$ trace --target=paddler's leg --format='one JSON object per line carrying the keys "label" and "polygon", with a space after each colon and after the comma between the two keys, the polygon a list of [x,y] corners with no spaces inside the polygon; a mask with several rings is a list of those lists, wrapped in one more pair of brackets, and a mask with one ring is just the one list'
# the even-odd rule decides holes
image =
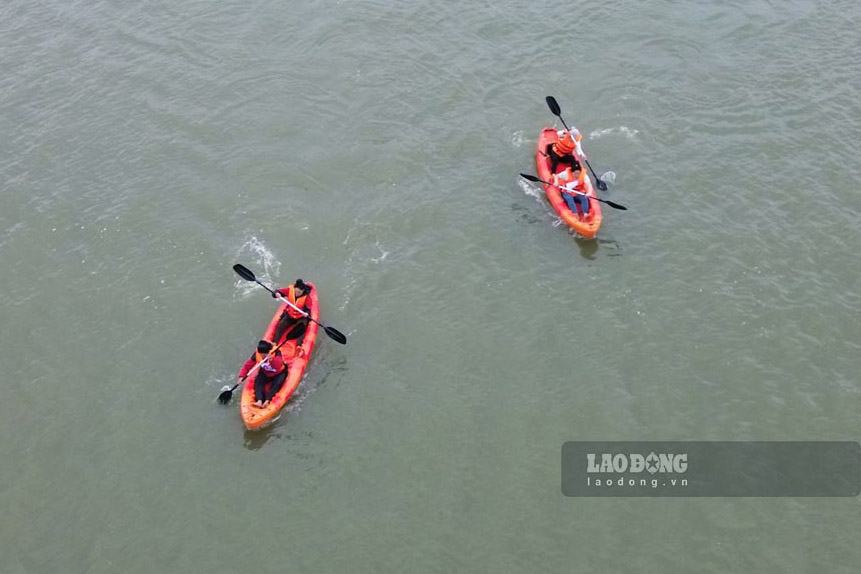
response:
{"label": "paddler's leg", "polygon": [[255,399],[254,406],[261,406],[265,398],[265,387],[269,379],[263,372],[258,371],[255,377],[254,386],[254,397]]}
{"label": "paddler's leg", "polygon": [[562,196],[566,204],[572,212],[577,213],[577,208],[576,210],[577,203],[574,195],[567,193],[563,193]]}
{"label": "paddler's leg", "polygon": [[289,316],[286,312],[282,312],[282,316],[280,318],[275,331],[272,342],[276,344],[280,342],[280,339],[285,330],[291,326],[296,323],[296,320]]}
{"label": "paddler's leg", "polygon": [[308,318],[302,318],[295,321],[294,326],[287,332],[285,337],[285,341],[293,340],[298,338],[297,345],[301,345],[301,339],[305,333],[308,323]]}
{"label": "paddler's leg", "polygon": [[281,373],[272,378],[272,381],[269,392],[264,399],[264,406],[268,405],[269,402],[281,388],[288,374],[288,370],[285,368]]}

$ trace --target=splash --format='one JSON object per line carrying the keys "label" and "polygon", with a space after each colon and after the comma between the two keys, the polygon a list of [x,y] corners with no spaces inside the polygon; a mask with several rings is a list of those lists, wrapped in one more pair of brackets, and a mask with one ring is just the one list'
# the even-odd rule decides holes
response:
{"label": "splash", "polygon": [[540,201],[542,197],[542,192],[535,186],[531,185],[524,180],[519,178],[518,184],[525,194],[533,197]]}
{"label": "splash", "polygon": [[386,264],[391,254],[397,257],[397,253],[386,247],[380,239],[379,235],[383,232],[378,225],[371,223],[362,223],[356,220],[353,226],[349,229],[343,242],[349,252],[344,267],[344,275],[346,279],[346,284],[342,293],[340,311],[345,311],[350,303],[358,281],[366,276],[369,264]]}
{"label": "splash", "polygon": [[596,139],[613,132],[613,128],[606,128],[608,129],[599,130],[595,130],[590,133],[590,138],[592,139]]}
{"label": "splash", "polygon": [[607,171],[602,174],[601,179],[607,183],[611,183],[609,184],[615,183],[616,179],[616,173],[612,171]]}
{"label": "splash", "polygon": [[380,257],[376,258],[371,257],[371,261],[378,263],[383,261],[386,259],[390,252],[383,249],[380,244],[378,240],[375,242],[375,246],[381,253]]}
{"label": "splash", "polygon": [[[255,275],[263,282],[268,278],[277,277],[281,262],[277,260],[275,255],[262,241],[255,236],[253,236],[245,242],[239,250],[237,257],[238,261],[245,265],[250,267],[255,271]],[[239,278],[236,285],[239,290],[242,297],[260,288],[254,283],[248,282]],[[259,273],[257,269],[261,270]]]}
{"label": "splash", "polygon": [[609,128],[592,131],[589,135],[591,139],[597,139],[603,136],[615,133],[619,133],[630,139],[634,139],[639,132],[638,130],[624,126],[620,126],[617,128]]}

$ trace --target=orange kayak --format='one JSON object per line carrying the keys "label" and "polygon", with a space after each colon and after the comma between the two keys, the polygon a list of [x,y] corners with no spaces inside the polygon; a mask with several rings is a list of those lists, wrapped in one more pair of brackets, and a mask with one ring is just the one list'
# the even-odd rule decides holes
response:
{"label": "orange kayak", "polygon": [[[303,376],[315,344],[320,326],[312,320],[308,325],[301,346],[297,347],[295,339],[284,344],[279,349],[287,365],[288,375],[282,386],[272,399],[267,407],[261,408],[252,406],[254,400],[254,382],[257,372],[247,378],[242,388],[240,404],[240,412],[245,426],[250,430],[257,430],[274,421],[281,410],[297,388]],[[307,298],[310,317],[315,320],[319,320],[319,307],[316,289],[312,282],[304,282],[312,289]],[[269,324],[262,338],[271,341],[281,315],[288,307],[282,302]],[[282,341],[274,341],[275,346]]]}
{"label": "orange kayak", "polygon": [[[546,196],[551,205],[563,221],[573,230],[584,237],[591,238],[595,237],[601,225],[602,217],[600,202],[591,199],[589,203],[589,214],[585,216],[572,211],[565,202],[559,189],[551,185],[543,184]],[[550,159],[546,152],[548,145],[555,143],[558,139],[557,131],[553,128],[545,127],[539,136],[536,157],[536,162],[539,178],[546,181],[552,181],[552,174],[550,168]],[[595,191],[591,181],[587,176],[586,180],[586,196],[595,197]],[[557,172],[562,171],[565,166],[557,166]]]}

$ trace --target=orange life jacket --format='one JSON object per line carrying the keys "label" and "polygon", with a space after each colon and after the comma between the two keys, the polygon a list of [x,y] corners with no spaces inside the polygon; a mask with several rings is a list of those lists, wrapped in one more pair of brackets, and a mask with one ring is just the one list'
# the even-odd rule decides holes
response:
{"label": "orange life jacket", "polygon": [[280,356],[280,352],[278,350],[273,354],[262,354],[258,351],[255,351],[255,359],[256,363],[260,363],[260,369],[265,371],[269,375],[278,374],[284,370],[283,361],[281,369],[275,369],[269,361],[277,355]]}
{"label": "orange life jacket", "polygon": [[[296,290],[294,285],[289,285],[287,292],[287,300],[300,309],[304,308],[307,299],[307,295],[303,295],[297,298],[296,295]],[[303,314],[296,310],[292,307],[288,306],[286,311],[291,318],[296,319],[306,316]]]}
{"label": "orange life jacket", "polygon": [[[575,181],[572,169],[569,167],[563,171],[553,176],[554,183],[561,188],[563,188],[572,181]],[[578,191],[585,192],[585,180],[586,176],[585,171],[581,169],[574,185],[574,189]]]}
{"label": "orange life jacket", "polygon": [[574,138],[572,138],[570,132],[566,131],[562,137],[552,146],[553,151],[559,156],[572,155],[576,147],[576,143],[580,141],[583,135],[579,134]]}

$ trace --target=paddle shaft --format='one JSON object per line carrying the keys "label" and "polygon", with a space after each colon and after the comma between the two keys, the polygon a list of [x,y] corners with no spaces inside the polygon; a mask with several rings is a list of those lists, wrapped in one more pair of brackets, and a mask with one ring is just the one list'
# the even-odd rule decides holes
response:
{"label": "paddle shaft", "polygon": [[574,190],[571,190],[553,183],[542,180],[536,178],[536,180],[542,183],[555,187],[564,193],[575,195],[581,195],[586,197],[590,199],[594,199],[598,201],[602,201],[595,196],[590,196],[586,193]]}
{"label": "paddle shaft", "polygon": [[521,177],[530,181],[543,183],[555,187],[564,193],[583,195],[589,199],[593,199],[602,203],[604,203],[614,208],[622,210],[628,210],[625,206],[611,201],[602,199],[595,196],[591,196],[575,190],[568,190],[558,185],[527,174],[521,173]]}
{"label": "paddle shaft", "polygon": [[580,195],[585,197],[588,199],[594,199],[598,200],[598,198],[594,196],[590,196],[586,193],[574,190],[572,190],[553,184],[548,184],[557,188],[563,193],[574,195]]}

